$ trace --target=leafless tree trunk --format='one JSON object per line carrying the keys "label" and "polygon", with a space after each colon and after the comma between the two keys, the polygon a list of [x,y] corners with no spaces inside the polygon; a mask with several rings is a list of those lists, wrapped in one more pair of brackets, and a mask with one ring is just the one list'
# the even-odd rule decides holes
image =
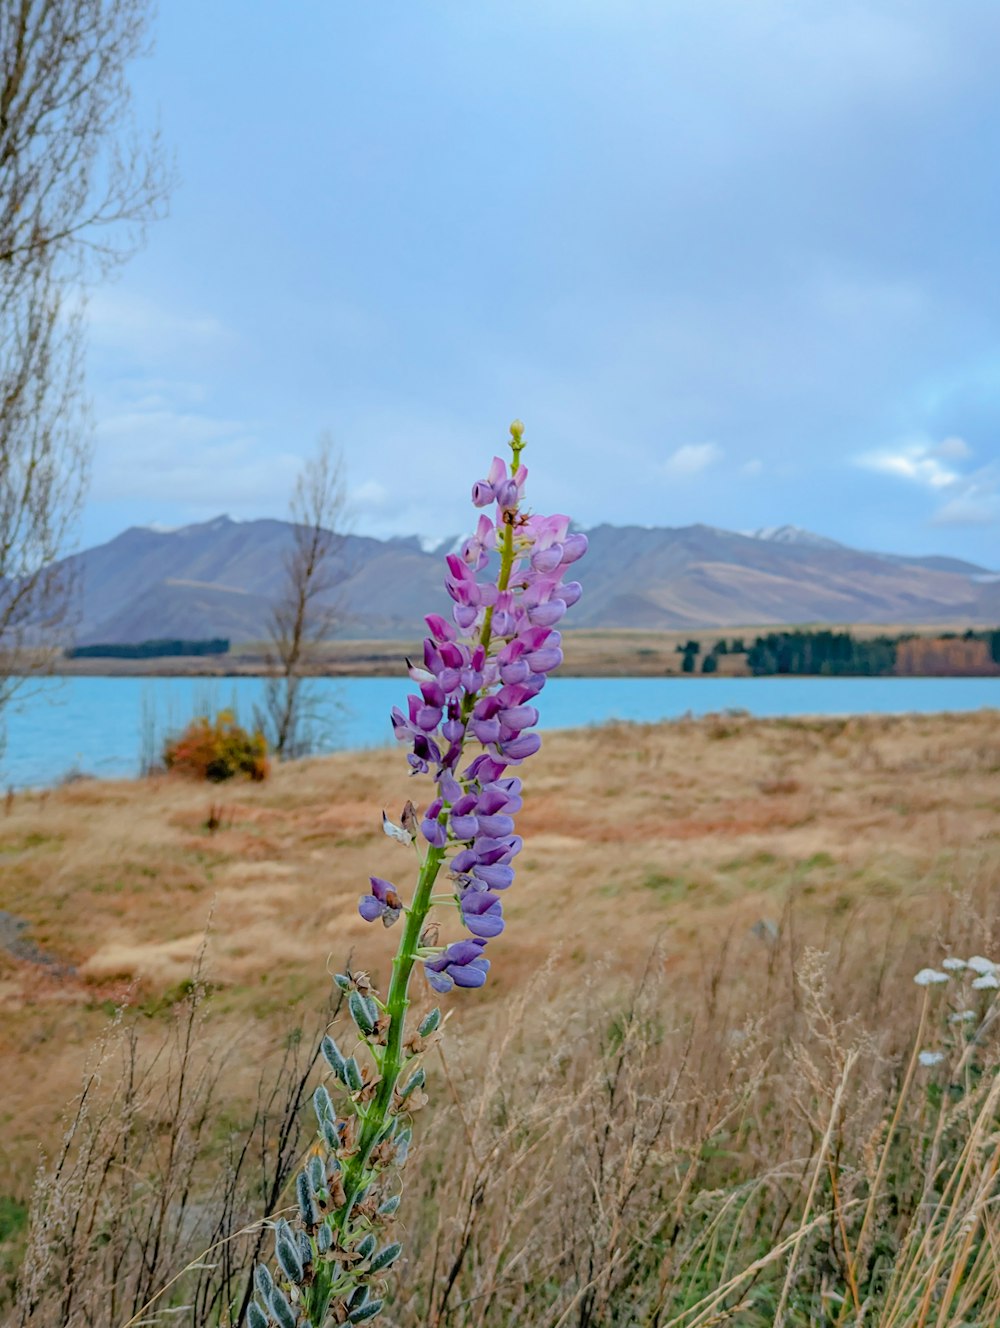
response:
{"label": "leafless tree trunk", "polygon": [[264,712],[258,719],[278,759],[295,759],[311,749],[316,716],[303,679],[315,660],[317,643],[333,634],[337,624],[335,593],[338,576],[336,562],[343,549],[346,500],[342,460],[331,439],[325,435],[300,475],[293,494],[290,511],[294,529],[293,544],[287,559],[285,587],[269,622],[269,674],[265,686]]}
{"label": "leafless tree trunk", "polygon": [[85,293],[91,280],[127,258],[141,242],[145,224],[163,211],[170,179],[156,134],[144,142],[134,130],[126,71],[132,61],[146,52],[151,0],[0,0],[0,710],[23,678],[50,666],[67,611],[69,589],[65,569],[56,565],[71,536],[87,480],[90,435],[82,380]]}

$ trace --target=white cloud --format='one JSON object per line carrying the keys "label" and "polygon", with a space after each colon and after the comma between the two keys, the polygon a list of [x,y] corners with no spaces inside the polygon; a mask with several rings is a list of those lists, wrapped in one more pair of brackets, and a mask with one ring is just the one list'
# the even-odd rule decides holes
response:
{"label": "white cloud", "polygon": [[958,472],[944,463],[940,449],[927,442],[919,441],[863,454],[856,458],[856,464],[866,469],[898,477],[934,490],[944,489],[957,483],[961,477]]}
{"label": "white cloud", "polygon": [[185,408],[141,408],[130,402],[125,408],[102,415],[96,429],[92,500],[98,503],[124,501],[139,503],[150,513],[162,511],[165,505],[178,506],[192,517],[228,512],[250,515],[271,514],[283,506],[301,464],[301,458],[286,452],[276,452],[259,437],[255,423],[225,418]]}
{"label": "white cloud", "polygon": [[1000,464],[993,462],[972,470],[961,466],[973,456],[973,448],[959,436],[950,436],[937,443],[926,439],[913,441],[861,455],[855,459],[855,464],[870,470],[897,477],[926,489],[944,499],[929,518],[933,526],[977,526],[990,525],[1000,521]]}
{"label": "white cloud", "polygon": [[755,477],[761,474],[764,468],[763,463],[759,458],[754,458],[744,463],[740,468],[740,473],[748,477]]}
{"label": "white cloud", "polygon": [[1000,522],[1000,463],[986,466],[964,479],[956,492],[933,515],[932,524],[936,526],[983,526]]}
{"label": "white cloud", "polygon": [[699,474],[720,460],[723,454],[722,449],[713,442],[685,444],[676,449],[659,467],[662,474],[672,479],[680,479],[689,478]]}

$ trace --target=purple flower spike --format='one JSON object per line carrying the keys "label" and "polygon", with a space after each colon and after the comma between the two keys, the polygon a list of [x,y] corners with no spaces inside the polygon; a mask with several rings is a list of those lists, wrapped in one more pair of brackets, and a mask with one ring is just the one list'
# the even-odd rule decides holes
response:
{"label": "purple flower spike", "polygon": [[[429,983],[438,991],[483,985],[490,964],[482,953],[483,945],[505,927],[499,893],[514,883],[513,860],[522,848],[513,820],[522,807],[521,782],[505,773],[533,756],[540,748],[538,696],[563,658],[559,625],[581,594],[580,582],[564,580],[568,569],[587,552],[587,536],[571,530],[567,514],[534,515],[523,506],[528,472],[519,462],[524,443],[522,424],[511,425],[512,464],[494,456],[485,476],[472,485],[472,500],[477,512],[474,530],[445,557],[444,587],[452,602],[450,617],[428,614],[422,661],[406,662],[417,691],[391,713],[394,736],[409,747],[407,758],[413,774],[430,774],[437,787],[419,824],[425,863],[436,872],[444,867],[455,886],[463,922],[472,936],[424,962]],[[361,900],[361,916],[386,920],[393,914],[373,884],[373,893]]]}
{"label": "purple flower spike", "polygon": [[371,922],[381,918],[384,926],[389,927],[398,919],[402,910],[402,902],[393,884],[379,877],[370,877],[372,892],[362,896],[359,902],[359,912],[364,920]]}

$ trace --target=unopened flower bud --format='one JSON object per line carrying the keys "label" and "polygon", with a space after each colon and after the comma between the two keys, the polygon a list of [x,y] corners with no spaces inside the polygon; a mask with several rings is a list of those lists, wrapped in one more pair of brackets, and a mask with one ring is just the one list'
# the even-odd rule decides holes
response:
{"label": "unopened flower bud", "polygon": [[270,1328],[271,1322],[270,1318],[260,1307],[256,1301],[251,1301],[247,1308],[247,1317],[246,1321],[249,1328]]}
{"label": "unopened flower bud", "polygon": [[414,1090],[423,1086],[426,1081],[425,1070],[421,1067],[414,1072],[400,1092],[400,1097],[404,1099],[411,1094]]}
{"label": "unopened flower bud", "polygon": [[325,1085],[319,1084],[313,1095],[313,1104],[318,1123],[321,1127],[324,1121],[332,1120],[335,1114],[332,1101]]}
{"label": "unopened flower bud", "polygon": [[349,1316],[349,1322],[353,1324],[361,1323],[367,1321],[376,1317],[381,1310],[383,1303],[382,1299],[376,1299],[368,1302],[354,1311]]}
{"label": "unopened flower bud", "polygon": [[402,1244],[395,1242],[383,1248],[372,1260],[370,1267],[372,1273],[381,1271],[389,1267],[399,1256],[402,1251]]}
{"label": "unopened flower bud", "polygon": [[369,1002],[356,991],[350,993],[349,1002],[349,1010],[355,1023],[363,1035],[369,1035],[374,1031],[375,1020],[372,1016]]}
{"label": "unopened flower bud", "polygon": [[355,1058],[351,1057],[345,1063],[345,1082],[348,1088],[353,1092],[360,1091],[363,1086],[363,1081],[359,1066]]}
{"label": "unopened flower bud", "polygon": [[272,1291],[269,1300],[270,1309],[273,1316],[281,1328],[296,1328],[296,1316],[283,1292],[276,1285]]}
{"label": "unopened flower bud", "polygon": [[361,1260],[367,1260],[374,1253],[376,1246],[376,1238],[372,1233],[368,1233],[356,1247],[356,1252]]}
{"label": "unopened flower bud", "polygon": [[439,1008],[435,1008],[425,1016],[418,1028],[418,1032],[421,1037],[427,1037],[439,1027],[441,1020],[441,1012]]}
{"label": "unopened flower bud", "polygon": [[275,1251],[277,1260],[283,1272],[289,1281],[297,1285],[302,1283],[304,1274],[300,1256],[294,1242],[280,1235],[276,1241]]}
{"label": "unopened flower bud", "polygon": [[308,1227],[312,1227],[317,1221],[317,1215],[312,1184],[307,1171],[301,1171],[297,1177],[296,1184],[296,1192],[303,1223]]}
{"label": "unopened flower bud", "polygon": [[342,1077],[343,1067],[345,1059],[335,1041],[329,1036],[324,1036],[321,1045],[321,1050],[324,1057],[338,1078]]}

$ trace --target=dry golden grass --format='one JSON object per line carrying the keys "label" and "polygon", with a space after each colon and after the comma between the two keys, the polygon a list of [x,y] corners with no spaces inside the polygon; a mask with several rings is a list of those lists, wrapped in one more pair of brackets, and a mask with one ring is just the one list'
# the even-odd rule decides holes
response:
{"label": "dry golden grass", "polygon": [[[1000,714],[985,712],[968,716],[766,722],[727,716],[655,726],[621,724],[549,736],[530,769],[519,829],[526,839],[517,882],[505,902],[510,927],[491,947],[496,963],[486,990],[460,996],[463,1029],[468,1036],[555,951],[554,984],[575,982],[596,957],[631,972],[661,935],[666,982],[679,992],[701,984],[725,944],[741,961],[728,969],[727,1001],[767,962],[771,930],[790,909],[798,941],[821,945],[862,931],[869,954],[892,937],[891,965],[920,964],[947,936],[929,934],[1000,882]],[[162,777],[139,783],[83,782],[44,794],[19,796],[0,821],[0,897],[6,910],[30,923],[30,938],[63,968],[0,952],[0,1059],[5,1087],[0,1124],[4,1153],[19,1174],[77,1084],[85,1050],[127,989],[155,1016],[185,979],[211,914],[210,973],[219,988],[212,1015],[221,1029],[255,1027],[263,1041],[321,1008],[329,987],[328,959],[339,965],[351,951],[378,976],[385,973],[396,935],[362,923],[355,904],[370,872],[402,880],[410,865],[404,851],[381,835],[378,816],[419,792],[396,751],[336,755],[281,768],[267,784],[213,788]]]}

